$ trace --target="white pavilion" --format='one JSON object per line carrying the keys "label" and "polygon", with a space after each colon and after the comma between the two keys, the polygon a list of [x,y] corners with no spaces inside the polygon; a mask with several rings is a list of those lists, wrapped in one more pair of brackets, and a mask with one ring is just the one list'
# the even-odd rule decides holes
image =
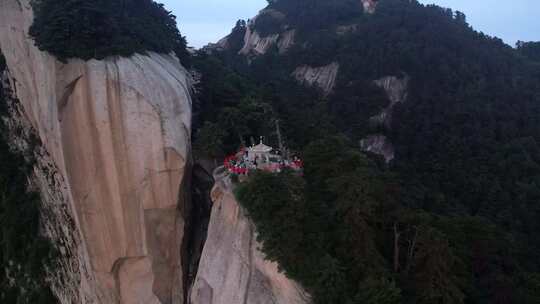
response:
{"label": "white pavilion", "polygon": [[271,152],[273,151],[273,148],[264,144],[263,143],[262,139],[261,137],[260,143],[257,145],[247,148],[247,157],[250,162],[255,163],[269,163],[270,161],[270,157],[272,156]]}

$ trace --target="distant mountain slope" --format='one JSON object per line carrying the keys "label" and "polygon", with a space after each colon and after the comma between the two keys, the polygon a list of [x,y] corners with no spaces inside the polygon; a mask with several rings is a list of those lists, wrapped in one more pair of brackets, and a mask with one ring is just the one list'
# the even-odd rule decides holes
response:
{"label": "distant mountain slope", "polygon": [[[227,70],[225,74],[210,77],[201,83],[206,91],[199,100],[202,121],[215,125],[226,133],[223,139],[225,150],[238,144],[238,139],[264,133],[271,142],[276,138],[268,125],[275,118],[280,118],[288,144],[300,152],[318,139],[337,134],[345,135],[355,149],[383,156],[387,164],[380,167],[391,171],[399,185],[398,205],[415,212],[424,212],[430,216],[449,218],[446,227],[437,220],[425,224],[441,233],[465,268],[469,281],[458,275],[458,289],[463,296],[444,301],[432,294],[433,298],[424,298],[412,275],[399,271],[394,274],[406,303],[533,303],[538,295],[524,280],[534,285],[539,272],[540,265],[535,257],[540,250],[539,226],[540,212],[540,68],[529,59],[535,57],[523,48],[515,50],[498,39],[474,31],[468,24],[464,14],[435,6],[425,6],[410,0],[348,1],[291,0],[273,1],[257,16],[246,24],[239,22],[230,36],[221,41],[219,47],[208,47],[198,60],[213,60],[214,65],[203,68],[203,74],[210,75],[214,69]],[[225,124],[234,112],[245,118],[249,111],[244,112],[246,100],[272,108],[267,120],[247,122],[239,118],[236,124]],[[392,264],[392,249],[384,242],[379,251],[388,264]],[[339,193],[324,200],[328,203],[345,195]],[[450,292],[448,284],[433,292]],[[392,225],[381,228],[382,235],[392,230]],[[404,252],[411,239],[401,240]],[[462,222],[469,217],[475,218],[474,224]],[[493,234],[500,234],[500,239],[490,239]],[[398,216],[403,226],[408,221]],[[471,232],[470,239],[461,234]]]}

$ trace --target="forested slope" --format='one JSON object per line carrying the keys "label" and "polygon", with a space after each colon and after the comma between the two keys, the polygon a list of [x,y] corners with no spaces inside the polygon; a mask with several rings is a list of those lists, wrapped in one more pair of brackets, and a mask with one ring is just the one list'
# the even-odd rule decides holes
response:
{"label": "forested slope", "polygon": [[[540,239],[537,234],[540,214],[540,148],[540,70],[536,61],[534,43],[524,44],[515,49],[494,38],[472,30],[463,13],[406,0],[380,0],[373,15],[365,13],[357,1],[296,0],[292,1],[274,1],[251,22],[237,24],[225,47],[205,49],[195,60],[202,75],[198,105],[200,130],[195,142],[202,152],[215,157],[234,150],[242,141],[262,134],[275,146],[274,120],[279,118],[288,145],[303,156],[306,168],[304,178],[286,175],[277,178],[263,175],[242,186],[237,194],[258,225],[269,258],[279,261],[288,275],[304,284],[320,303],[536,303],[538,299]],[[294,78],[299,67],[315,69],[337,63],[339,69],[335,83],[329,93]],[[390,95],[377,81],[390,76],[407,81],[406,98],[391,108],[391,119],[381,124],[372,120],[391,104]],[[395,150],[395,158],[387,164],[378,155],[361,153],[359,141],[374,134],[386,137]],[[261,43],[250,52],[241,51],[245,46],[241,36],[255,36]],[[294,42],[284,52],[278,45],[283,34],[294,30]],[[205,149],[211,141],[223,144]]]}

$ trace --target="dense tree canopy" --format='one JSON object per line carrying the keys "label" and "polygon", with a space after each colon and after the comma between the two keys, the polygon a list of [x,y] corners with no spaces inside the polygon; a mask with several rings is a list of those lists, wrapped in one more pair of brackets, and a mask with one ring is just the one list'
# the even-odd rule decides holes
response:
{"label": "dense tree canopy", "polygon": [[[499,296],[509,297],[509,290],[518,287],[516,264],[511,260],[513,244],[508,235],[481,217],[437,216],[415,208],[406,208],[399,203],[405,189],[400,186],[394,173],[369,159],[342,137],[329,137],[314,141],[304,149],[305,165],[305,179],[289,171],[278,174],[258,173],[248,182],[238,186],[236,193],[240,202],[257,225],[258,236],[267,258],[278,262],[288,276],[301,282],[311,293],[317,303],[466,303],[466,299],[474,303],[482,298],[493,299]],[[529,291],[524,293],[528,296],[535,295]]]}
{"label": "dense tree canopy", "polygon": [[540,42],[524,42],[520,41],[517,43],[517,47],[518,51],[528,58],[535,61],[540,62]]}
{"label": "dense tree canopy", "polygon": [[65,60],[69,58],[100,59],[113,55],[128,56],[134,53],[143,53],[150,51],[165,53],[175,52],[182,59],[187,59],[186,42],[178,30],[175,16],[165,9],[163,5],[150,0],[32,0],[35,15],[34,22],[30,29],[30,34],[35,40],[37,45],[40,49],[51,53],[61,60]]}

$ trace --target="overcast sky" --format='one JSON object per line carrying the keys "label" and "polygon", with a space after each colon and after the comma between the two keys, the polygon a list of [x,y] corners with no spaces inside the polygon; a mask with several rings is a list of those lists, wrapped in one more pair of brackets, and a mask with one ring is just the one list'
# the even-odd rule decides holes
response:
{"label": "overcast sky", "polygon": [[[434,3],[438,5],[462,11],[467,15],[469,23],[476,29],[492,36],[500,37],[513,46],[517,40],[532,41],[540,41],[540,0],[419,0],[425,4]],[[210,42],[215,42],[228,34],[238,19],[247,19],[256,15],[258,11],[266,6],[266,0],[156,0],[164,3],[168,9],[173,11],[177,17],[182,34],[186,36],[190,45],[198,48]]]}

